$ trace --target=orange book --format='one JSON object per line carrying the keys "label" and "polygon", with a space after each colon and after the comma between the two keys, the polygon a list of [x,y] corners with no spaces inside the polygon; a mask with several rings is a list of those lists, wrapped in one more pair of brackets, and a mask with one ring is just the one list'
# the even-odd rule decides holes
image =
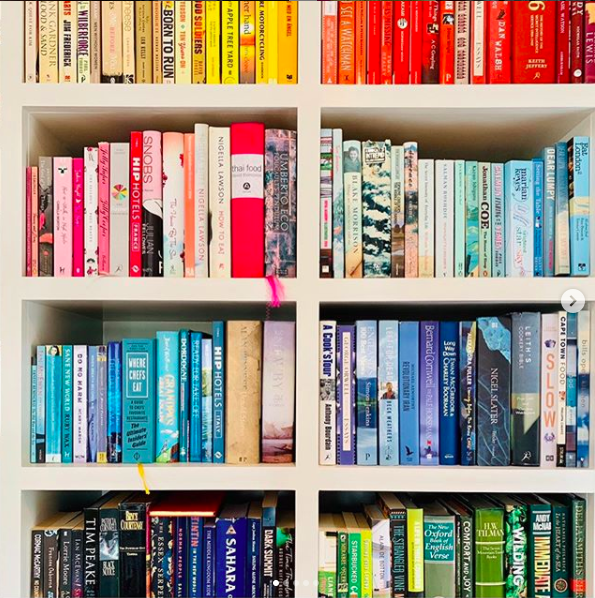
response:
{"label": "orange book", "polygon": [[355,84],[355,1],[339,1],[339,30],[338,34],[339,44],[339,63],[338,82],[341,84]]}
{"label": "orange book", "polygon": [[366,84],[367,78],[367,2],[363,1],[356,1],[355,16],[356,29],[355,66],[355,80],[356,84]]}
{"label": "orange book", "polygon": [[454,84],[455,68],[455,1],[440,1],[440,84]]}
{"label": "orange book", "polygon": [[185,220],[184,258],[185,270],[185,278],[195,278],[195,237],[196,225],[195,202],[195,134],[184,134],[184,176]]}
{"label": "orange book", "polygon": [[[338,77],[338,64],[337,60],[338,42],[338,14],[337,9],[338,5],[337,1],[322,1],[322,14],[322,81],[323,84],[336,84]],[[365,2],[357,2],[357,4],[365,4]]]}
{"label": "orange book", "polygon": [[256,40],[255,32],[256,22],[255,23],[256,14],[255,1],[240,1],[240,83],[245,84],[254,84],[256,79]]}

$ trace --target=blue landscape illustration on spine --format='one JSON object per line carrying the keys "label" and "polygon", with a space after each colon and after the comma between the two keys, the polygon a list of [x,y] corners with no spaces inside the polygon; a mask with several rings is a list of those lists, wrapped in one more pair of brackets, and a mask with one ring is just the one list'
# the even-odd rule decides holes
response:
{"label": "blue landscape illustration on spine", "polygon": [[377,393],[377,323],[373,321],[361,321],[356,324],[357,336],[357,354],[356,358],[357,384],[357,465],[378,465],[378,416]]}
{"label": "blue landscape illustration on spine", "polygon": [[400,371],[399,386],[401,394],[399,418],[400,424],[400,465],[419,465],[419,403],[418,399],[419,343],[419,324],[415,322],[402,322],[400,329]]}

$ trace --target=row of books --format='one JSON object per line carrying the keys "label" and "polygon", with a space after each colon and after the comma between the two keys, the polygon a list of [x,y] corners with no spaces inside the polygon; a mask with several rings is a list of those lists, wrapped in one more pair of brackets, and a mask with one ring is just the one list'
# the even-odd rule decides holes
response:
{"label": "row of books", "polygon": [[111,492],[79,512],[60,513],[32,528],[31,561],[31,598],[49,598],[59,596],[82,596],[136,598],[150,596],[165,598],[205,598],[290,597],[294,595],[295,516],[290,501],[276,492],[268,492],[262,497],[238,497],[221,493],[183,493],[161,494],[117,493]]}
{"label": "row of books", "polygon": [[497,84],[521,83],[595,83],[595,3],[578,1],[540,2],[518,1],[369,1],[323,1],[322,8],[322,82],[326,84]]}
{"label": "row of books", "polygon": [[291,322],[245,322],[213,323],[212,334],[183,330],[179,332],[158,332],[155,339],[130,339],[98,346],[45,345],[37,347],[31,370],[31,463],[227,463],[231,464],[290,463],[294,461],[295,367],[295,324]]}
{"label": "row of books", "polygon": [[31,83],[109,83],[202,84],[243,84],[266,83],[296,84],[298,79],[298,1],[255,1],[109,1],[26,1],[25,8],[25,81]]}
{"label": "row of books", "polygon": [[322,129],[321,134],[321,274],[323,278],[401,277],[416,278],[590,276],[590,245],[591,184],[590,177],[590,137],[577,137],[544,149],[540,157],[533,160],[513,160],[505,164],[473,161],[420,159],[416,141],[394,146],[390,141],[344,141],[342,129]]}
{"label": "row of books", "polygon": [[377,496],[376,504],[363,504],[360,512],[326,513],[320,516],[319,544],[319,597],[324,598],[383,598],[413,596],[464,598],[487,598],[557,596],[584,598],[588,595],[585,575],[586,551],[586,500],[572,495],[416,495],[412,496],[384,493]]}
{"label": "row of books", "polygon": [[266,129],[262,123],[237,123],[228,128],[196,124],[194,133],[133,131],[129,142],[105,143],[83,149],[83,157],[39,157],[38,166],[29,166],[26,171],[26,276],[86,277],[105,275],[125,277],[256,278],[267,276],[296,277],[297,177],[297,134],[292,130]]}
{"label": "row of books", "polygon": [[321,465],[402,466],[496,466],[589,467],[590,365],[590,315],[588,311],[572,314],[564,313],[522,313],[458,322],[437,322],[359,321],[354,325],[338,325],[333,321],[321,322],[320,409],[321,416],[320,459]]}

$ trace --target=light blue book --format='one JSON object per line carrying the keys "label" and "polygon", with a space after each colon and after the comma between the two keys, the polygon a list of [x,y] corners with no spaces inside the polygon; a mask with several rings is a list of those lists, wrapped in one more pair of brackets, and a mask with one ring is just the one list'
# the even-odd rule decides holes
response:
{"label": "light blue book", "polygon": [[544,163],[542,159],[533,159],[533,182],[534,204],[534,277],[544,277],[544,237],[543,233],[544,211],[544,186],[545,182],[544,167]]}
{"label": "light blue book", "polygon": [[505,259],[505,245],[506,241],[505,230],[505,207],[504,184],[504,164],[495,162],[492,166],[491,180],[492,179],[492,231],[492,276],[496,278],[502,278],[506,276]]}
{"label": "light blue book", "polygon": [[88,423],[87,444],[88,442],[87,454],[89,463],[97,463],[98,435],[98,346],[89,346],[88,351],[88,406],[87,413]]}
{"label": "light blue book", "polygon": [[333,182],[333,277],[341,279],[345,277],[345,214],[344,191],[343,166],[343,133],[341,129],[333,129],[333,174],[332,178]]}
{"label": "light blue book", "polygon": [[529,161],[509,161],[505,167],[506,227],[506,268],[508,277],[533,277],[534,269],[534,216],[533,193],[533,163]]}
{"label": "light blue book", "polygon": [[62,413],[62,463],[69,464],[73,463],[73,347],[64,345],[63,348],[63,390]]}
{"label": "light blue book", "polygon": [[107,394],[107,347],[102,345],[98,347],[97,360],[97,411],[98,415],[97,422],[97,462],[103,464],[108,463],[107,456],[108,415]]}
{"label": "light blue book", "polygon": [[591,216],[590,201],[590,137],[575,137],[569,142],[570,158],[570,196],[569,201],[570,223],[570,236],[571,276],[590,276],[590,220]]}
{"label": "light blue book", "polygon": [[191,377],[190,400],[190,462],[195,463],[200,463],[202,458],[202,341],[203,333],[191,332]]}
{"label": "light blue book", "polygon": [[36,354],[37,372],[37,382],[36,419],[36,430],[35,437],[37,457],[35,463],[46,463],[46,367],[46,346],[38,346]]}
{"label": "light blue book", "polygon": [[189,459],[189,427],[190,419],[189,415],[190,401],[190,333],[188,330],[180,330],[180,346],[179,350],[180,370],[180,403],[179,410],[180,432],[180,463],[187,463]]}
{"label": "light blue book", "polygon": [[478,162],[466,162],[466,183],[465,187],[466,209],[466,277],[479,277],[479,243],[480,239],[479,230],[479,166]]}
{"label": "light blue book", "polygon": [[390,466],[399,465],[399,405],[398,401],[399,393],[399,323],[395,321],[380,321],[379,326],[378,394],[379,410],[379,445],[380,465]]}
{"label": "light blue book", "polygon": [[202,343],[202,448],[201,459],[203,463],[213,463],[213,341],[209,338],[203,338]]}
{"label": "light blue book", "polygon": [[420,437],[419,412],[419,389],[418,385],[419,367],[419,322],[403,322],[400,324],[399,359],[400,364],[399,371],[400,375],[399,384],[400,465],[419,465],[419,441]]}
{"label": "light blue book", "polygon": [[568,147],[565,142],[556,143],[556,214],[555,237],[555,276],[570,276],[570,228],[569,205],[569,164]]}
{"label": "light blue book", "polygon": [[588,468],[590,462],[589,458],[590,446],[590,394],[591,326],[590,311],[585,309],[578,313],[578,369],[577,392],[577,466],[581,468]]}
{"label": "light blue book", "polygon": [[541,158],[544,162],[545,179],[544,194],[543,221],[544,263],[544,277],[553,277],[555,268],[555,239],[556,217],[556,147],[548,147],[543,150]]}
{"label": "light blue book", "polygon": [[455,163],[455,278],[464,278],[466,275],[466,168],[465,161],[458,159]]}
{"label": "light blue book", "polygon": [[378,327],[375,321],[358,321],[356,325],[356,365],[357,387],[357,428],[356,445],[357,465],[364,466],[378,465],[378,398],[377,383]]}
{"label": "light blue book", "polygon": [[213,436],[213,462],[217,464],[221,464],[225,463],[225,323],[220,321],[213,324],[213,393],[214,413]]}
{"label": "light blue book", "polygon": [[479,249],[480,267],[479,272],[481,278],[492,278],[492,237],[493,215],[492,184],[491,180],[492,170],[490,163],[483,162],[478,165],[480,209],[479,208],[480,222],[480,245]]}
{"label": "light blue book", "polygon": [[37,366],[34,359],[31,368],[31,410],[30,433],[30,463],[34,464],[37,463],[37,439],[36,435],[37,427]]}
{"label": "light blue book", "polygon": [[51,345],[46,347],[46,385],[47,413],[46,422],[47,426],[46,433],[47,442],[46,463],[61,463],[62,453],[61,447],[62,443],[61,433],[62,421],[62,346]]}
{"label": "light blue book", "polygon": [[179,462],[179,332],[157,332],[157,409],[156,460],[159,463]]}

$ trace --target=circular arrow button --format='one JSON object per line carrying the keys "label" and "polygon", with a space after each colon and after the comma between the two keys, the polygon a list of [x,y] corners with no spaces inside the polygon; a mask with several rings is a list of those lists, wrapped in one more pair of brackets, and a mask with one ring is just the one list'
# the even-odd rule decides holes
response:
{"label": "circular arrow button", "polygon": [[580,312],[585,306],[586,302],[584,294],[580,291],[575,289],[570,289],[563,294],[561,302],[562,306],[566,312],[574,314]]}

